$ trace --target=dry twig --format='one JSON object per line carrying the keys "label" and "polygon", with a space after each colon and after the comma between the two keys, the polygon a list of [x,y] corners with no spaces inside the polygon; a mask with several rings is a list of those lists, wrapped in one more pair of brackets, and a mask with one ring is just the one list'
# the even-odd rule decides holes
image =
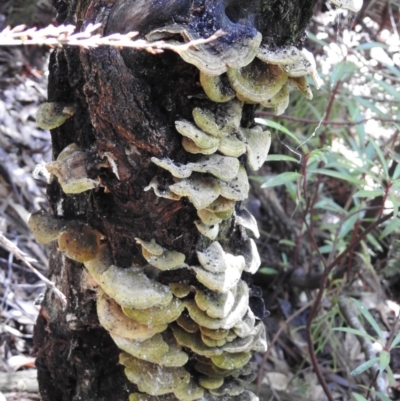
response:
{"label": "dry twig", "polygon": [[66,297],[60,290],[56,288],[55,284],[49,280],[34,267],[31,263],[37,261],[28,256],[17,247],[16,245],[6,238],[2,232],[0,232],[0,243],[4,248],[10,252],[17,258],[20,260],[42,280],[48,287],[50,289],[60,298],[64,306],[67,304]]}

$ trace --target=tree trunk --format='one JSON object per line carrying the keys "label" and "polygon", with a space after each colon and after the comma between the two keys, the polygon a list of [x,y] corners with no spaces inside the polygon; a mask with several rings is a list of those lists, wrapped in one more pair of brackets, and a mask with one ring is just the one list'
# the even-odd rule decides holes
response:
{"label": "tree trunk", "polygon": [[[213,241],[200,234],[194,222],[199,219],[196,208],[185,196],[176,201],[157,196],[153,190],[143,191],[157,175],[160,191],[173,184],[172,175],[151,161],[151,157],[168,158],[182,164],[196,161],[198,156],[187,153],[181,145],[182,137],[175,129],[175,121],[193,120],[192,114],[194,107],[222,110],[207,98],[199,82],[199,68],[186,62],[176,53],[169,51],[155,55],[147,52],[100,47],[96,49],[67,48],[54,50],[51,56],[48,97],[50,102],[73,104],[76,109],[74,116],[52,131],[54,159],[72,142],[85,154],[85,167],[88,177],[95,182],[93,190],[67,195],[56,178],[48,187],[51,215],[69,222],[76,221],[90,225],[104,236],[101,241],[107,245],[115,265],[122,269],[131,266],[146,267],[146,273],[163,285],[178,283],[204,289],[197,281],[195,270],[187,268],[154,272],[148,265],[135,238],[147,241],[153,239],[164,248],[183,253],[188,266],[199,265],[196,250],[205,250]],[[63,255],[53,242],[49,276],[67,297],[67,307],[51,292],[46,293],[36,327],[35,338],[39,384],[43,401],[100,400],[126,401],[131,393],[138,392],[137,387],[126,378],[123,367],[118,361],[120,351],[108,333],[98,322],[96,310],[96,288],[83,265]],[[220,13],[226,12],[233,21],[242,21],[244,12],[250,13],[242,32],[229,33],[222,41],[235,43],[235,35],[252,36],[250,30],[257,29],[262,35],[262,43],[274,48],[291,45],[301,48],[304,37],[304,30],[311,16],[314,0],[247,0],[248,11],[241,8],[243,1],[189,0],[136,1],[94,0],[54,0],[59,23],[75,23],[81,30],[89,23],[101,22],[105,33],[138,30],[143,34],[172,23],[187,25],[196,16],[204,22],[207,17],[219,19],[210,10]],[[230,217],[221,222],[217,239],[225,251],[238,256],[248,239],[245,230]],[[250,288],[250,304],[258,317],[264,317],[256,291],[247,272],[242,277]],[[244,104],[241,127],[253,128],[254,105]],[[193,375],[199,374],[193,369],[194,362],[189,351],[191,360],[184,366]],[[209,36],[219,27],[210,23],[209,29],[200,32]],[[241,155],[239,163],[244,164],[246,157]]]}

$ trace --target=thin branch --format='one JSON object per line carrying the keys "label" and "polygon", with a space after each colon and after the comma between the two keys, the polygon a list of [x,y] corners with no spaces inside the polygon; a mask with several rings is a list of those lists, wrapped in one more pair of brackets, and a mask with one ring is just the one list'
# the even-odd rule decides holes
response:
{"label": "thin branch", "polygon": [[14,256],[20,260],[35,274],[59,297],[65,307],[67,305],[66,296],[56,287],[54,283],[49,280],[34,267],[30,262],[37,262],[33,258],[29,257],[23,252],[12,242],[6,238],[2,232],[0,232],[0,243],[3,247],[14,255]]}

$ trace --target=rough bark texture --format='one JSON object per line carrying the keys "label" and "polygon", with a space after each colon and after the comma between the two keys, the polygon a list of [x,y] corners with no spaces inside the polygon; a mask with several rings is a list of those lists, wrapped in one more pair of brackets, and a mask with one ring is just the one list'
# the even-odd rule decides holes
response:
{"label": "rough bark texture", "polygon": [[[71,102],[77,105],[77,113],[61,127],[52,131],[54,158],[70,143],[76,143],[95,159],[101,159],[106,151],[112,155],[118,167],[119,177],[114,174],[111,168],[92,168],[88,173],[93,178],[100,177],[103,188],[66,197],[56,180],[50,184],[48,192],[52,214],[86,222],[106,235],[116,264],[120,267],[146,264],[134,237],[146,239],[156,238],[158,243],[186,254],[188,264],[193,256],[200,237],[192,224],[197,215],[194,207],[187,200],[173,201],[156,197],[152,191],[143,191],[155,174],[169,180],[168,174],[161,172],[150,161],[151,156],[168,156],[179,162],[187,161],[187,154],[182,150],[179,137],[174,128],[174,121],[183,118],[189,119],[193,108],[208,102],[198,82],[198,70],[180,59],[175,53],[168,52],[158,55],[103,47],[92,50],[74,48],[56,49],[52,54],[50,62],[49,101]],[[126,401],[134,386],[128,382],[118,361],[118,350],[106,332],[97,321],[93,290],[86,280],[86,273],[82,266],[62,256],[53,245],[49,276],[69,299],[65,310],[53,293],[47,293],[37,322],[35,336],[40,391],[43,401],[100,400]],[[312,3],[307,0],[266,0],[259,3],[258,25],[265,42],[271,44],[294,44],[301,46],[305,27],[312,14]],[[59,23],[75,23],[79,28],[90,22],[103,22],[105,27],[114,0],[53,0],[58,12]],[[203,1],[170,1],[157,2],[164,7],[173,7],[176,15],[185,18],[183,10],[199,7]],[[243,233],[227,220],[224,228],[229,248],[234,249],[243,239]],[[193,278],[191,272],[163,273],[158,279],[166,284],[172,279],[190,283]],[[147,31],[161,20],[150,13],[158,12],[150,7],[140,18],[140,27]],[[246,106],[243,125],[252,123],[253,106]],[[232,16],[240,2],[227,1]]]}

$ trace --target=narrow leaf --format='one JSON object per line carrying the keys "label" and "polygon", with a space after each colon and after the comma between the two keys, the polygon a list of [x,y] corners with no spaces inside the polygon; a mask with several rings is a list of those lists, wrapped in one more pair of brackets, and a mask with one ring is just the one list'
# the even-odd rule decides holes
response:
{"label": "narrow leaf", "polygon": [[378,362],[379,362],[379,358],[377,357],[363,363],[360,365],[350,373],[352,377],[353,376],[356,376],[362,373],[373,366],[374,365]]}
{"label": "narrow leaf", "polygon": [[265,119],[257,118],[255,120],[256,123],[268,126],[277,130],[291,137],[297,144],[301,145],[301,142],[297,136],[291,132],[286,128],[280,124],[274,121]]}
{"label": "narrow leaf", "polygon": [[365,397],[357,393],[355,393],[353,392],[352,394],[356,401],[368,401]]}
{"label": "narrow leaf", "polygon": [[356,192],[353,196],[354,197],[362,197],[366,198],[382,196],[384,195],[384,191],[380,189],[375,189],[377,190],[361,190]]}
{"label": "narrow leaf", "polygon": [[295,172],[285,172],[276,176],[269,178],[265,183],[261,185],[261,188],[279,186],[279,185],[283,185],[289,182],[291,182],[303,176],[299,173]]}
{"label": "narrow leaf", "polygon": [[266,161],[285,161],[299,163],[299,160],[291,156],[279,154],[276,154],[272,155],[268,155]]}
{"label": "narrow leaf", "polygon": [[381,392],[377,391],[375,391],[375,393],[381,400],[386,401],[391,401],[393,400],[388,397],[388,396]]}
{"label": "narrow leaf", "polygon": [[390,345],[390,349],[392,349],[396,347],[400,342],[400,333],[398,333],[395,337]]}
{"label": "narrow leaf", "polygon": [[390,354],[388,351],[384,350],[380,353],[379,358],[379,368],[380,372],[381,372],[385,371],[390,362]]}
{"label": "narrow leaf", "polygon": [[[362,303],[357,300],[353,298],[352,297],[352,301],[357,307],[364,317],[370,324],[379,337],[379,339],[383,341],[384,337],[382,332],[378,324],[371,314],[365,307]],[[376,341],[376,340],[377,339],[373,340]]]}
{"label": "narrow leaf", "polygon": [[278,271],[276,269],[267,267],[262,267],[262,268],[258,270],[258,272],[266,275],[274,275],[278,273]]}
{"label": "narrow leaf", "polygon": [[340,327],[336,328],[333,328],[334,331],[340,331],[349,333],[367,338],[371,340],[372,342],[376,342],[376,339],[372,336],[365,332],[355,329],[347,327]]}

